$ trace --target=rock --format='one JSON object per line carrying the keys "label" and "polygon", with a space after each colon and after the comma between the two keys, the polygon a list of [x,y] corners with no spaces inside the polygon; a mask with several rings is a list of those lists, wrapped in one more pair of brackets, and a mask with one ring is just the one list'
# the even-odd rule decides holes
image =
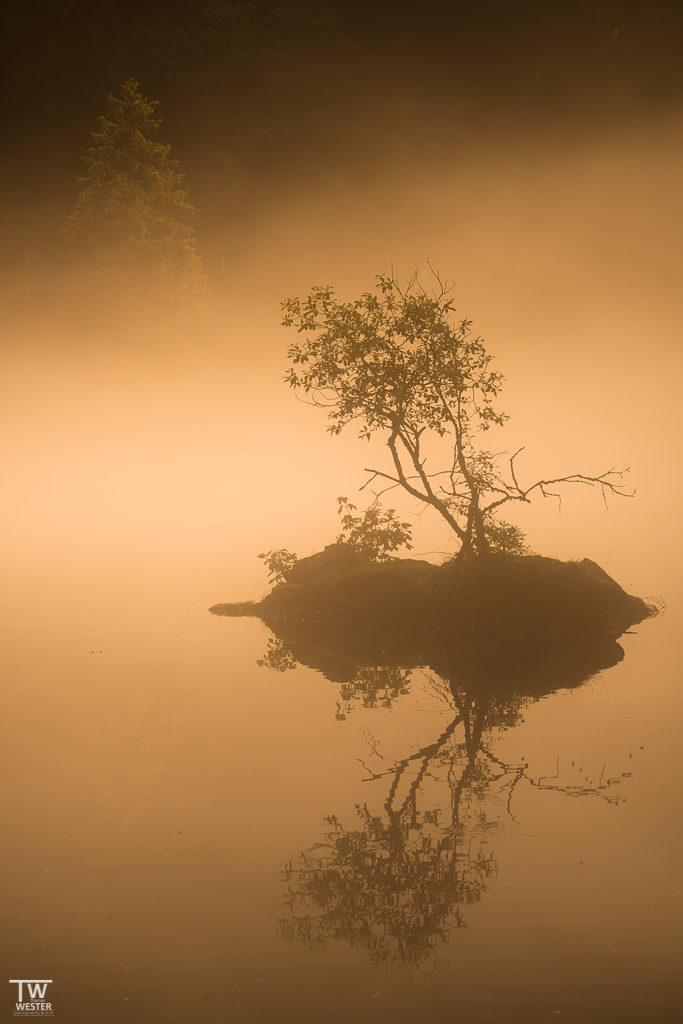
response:
{"label": "rock", "polygon": [[336,543],[325,546],[323,551],[298,560],[291,569],[287,571],[285,575],[287,583],[302,585],[310,584],[326,576],[361,567],[365,568],[372,564],[368,559],[360,555],[352,545]]}
{"label": "rock", "polygon": [[259,615],[268,624],[298,623],[343,630],[360,625],[372,629],[387,625],[423,636],[438,633],[442,635],[516,637],[615,637],[656,612],[643,601],[628,594],[593,561],[565,562],[537,555],[523,556],[493,554],[485,559],[455,559],[439,567],[418,559],[397,559],[379,564],[362,557],[351,545],[334,544],[299,562],[287,573],[287,581],[275,587],[260,604],[216,605],[210,610],[218,615]]}
{"label": "rock", "polygon": [[261,603],[261,610],[270,617],[304,619],[308,621],[341,623],[361,620],[374,621],[388,618],[393,621],[410,617],[416,604],[416,586],[434,570],[434,565],[420,560],[400,559],[385,563],[375,563],[358,555],[350,545],[330,545],[322,552],[298,563],[293,569],[303,568],[299,573],[288,573],[288,582],[278,585]]}
{"label": "rock", "polygon": [[438,568],[424,583],[420,597],[436,616],[445,615],[447,621],[471,631],[501,635],[547,635],[596,634],[617,636],[634,624],[653,615],[653,610],[640,599],[629,595],[593,561],[566,562],[537,555],[519,556],[494,554],[485,560],[454,561]]}
{"label": "rock", "polygon": [[247,616],[260,617],[259,605],[253,601],[229,603],[219,603],[209,608],[209,612],[216,615],[222,615],[234,617],[245,617]]}

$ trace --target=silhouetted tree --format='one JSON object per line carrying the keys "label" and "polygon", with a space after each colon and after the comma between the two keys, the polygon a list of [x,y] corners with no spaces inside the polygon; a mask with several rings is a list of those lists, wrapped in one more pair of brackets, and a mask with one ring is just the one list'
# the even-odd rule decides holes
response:
{"label": "silhouetted tree", "polygon": [[[494,406],[503,385],[503,376],[489,368],[492,359],[480,338],[473,335],[470,320],[453,321],[455,310],[448,288],[435,273],[436,289],[428,294],[416,274],[404,289],[394,276],[378,275],[378,294],[366,293],[352,303],[339,301],[330,287],[314,287],[306,300],[288,299],[283,302],[283,326],[294,327],[310,336],[288,348],[292,366],[285,378],[293,388],[302,390],[314,404],[327,409],[331,434],[336,434],[357,421],[361,438],[368,439],[377,431],[385,436],[393,464],[393,473],[370,468],[371,480],[387,480],[387,489],[398,486],[439,513],[460,540],[460,553],[525,552],[522,530],[497,518],[498,511],[509,502],[528,502],[535,491],[548,497],[553,486],[571,482],[600,487],[603,493],[623,494],[622,473],[611,470],[594,477],[578,473],[521,486],[512,456],[505,474],[493,453],[476,448],[476,433],[504,423],[508,417]],[[434,438],[445,446],[445,460],[434,472],[428,469]]]}
{"label": "silhouetted tree", "polygon": [[83,158],[89,173],[78,181],[84,186],[65,225],[66,234],[102,273],[114,290],[116,304],[137,312],[161,303],[201,309],[208,300],[208,286],[196,248],[194,232],[189,222],[197,210],[188,202],[188,193],[180,188],[184,176],[178,172],[178,162],[170,157],[170,147],[148,137],[159,128],[159,121],[152,116],[159,101],[149,101],[140,94],[137,82],[131,79],[122,84],[120,97],[108,96],[107,113],[100,117],[100,130],[93,133],[94,144]]}

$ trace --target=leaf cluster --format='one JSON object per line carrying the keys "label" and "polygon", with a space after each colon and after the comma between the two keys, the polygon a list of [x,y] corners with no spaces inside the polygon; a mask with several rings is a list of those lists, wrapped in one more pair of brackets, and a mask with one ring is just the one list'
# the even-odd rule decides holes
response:
{"label": "leaf cluster", "polygon": [[[517,554],[528,553],[521,529],[497,519],[501,507],[510,502],[529,502],[533,493],[559,498],[553,486],[574,482],[599,488],[605,500],[608,494],[624,495],[622,471],[610,470],[595,476],[580,473],[540,480],[528,486],[520,485],[515,466],[516,452],[502,469],[499,455],[477,447],[477,434],[504,424],[509,417],[495,406],[505,378],[490,368],[491,359],[481,338],[474,335],[470,319],[457,319],[449,288],[433,270],[434,290],[427,291],[416,273],[404,288],[393,275],[378,275],[375,293],[367,292],[351,302],[339,301],[331,287],[313,287],[307,299],[285,299],[282,324],[304,336],[287,350],[291,365],[284,379],[310,403],[326,410],[331,434],[336,435],[353,423],[361,440],[380,433],[391,453],[391,470],[366,468],[370,476],[364,487],[380,479],[388,490],[399,487],[440,514],[460,540],[460,552],[483,557],[493,551]],[[351,516],[349,530],[361,529]]]}
{"label": "leaf cluster", "polygon": [[396,280],[386,274],[377,276],[379,295],[368,292],[352,302],[339,302],[331,287],[314,287],[306,300],[285,299],[283,325],[313,336],[289,346],[288,356],[293,364],[286,376],[287,383],[311,396],[316,403],[327,408],[331,424],[328,430],[335,435],[353,421],[359,421],[359,436],[368,440],[374,430],[405,430],[416,438],[429,429],[442,436],[453,429],[453,408],[459,412],[459,428],[469,438],[471,428],[467,416],[471,416],[484,429],[508,418],[494,409],[493,402],[502,387],[503,376],[488,369],[492,357],[487,354],[481,338],[472,336],[470,320],[451,322],[454,306],[443,286],[436,294],[427,294],[415,277],[405,292],[401,290]]}
{"label": "leaf cluster", "polygon": [[362,555],[373,561],[384,562],[391,560],[391,553],[404,546],[411,551],[412,529],[410,523],[397,521],[395,509],[384,509],[377,499],[361,516],[354,516],[357,507],[348,501],[346,497],[338,497],[338,513],[341,520],[343,531],[337,538],[337,543],[348,543]]}
{"label": "leaf cluster", "polygon": [[264,560],[266,566],[269,571],[269,581],[277,584],[286,582],[287,574],[290,569],[298,562],[298,555],[285,549],[272,549],[268,552],[258,554],[258,558]]}

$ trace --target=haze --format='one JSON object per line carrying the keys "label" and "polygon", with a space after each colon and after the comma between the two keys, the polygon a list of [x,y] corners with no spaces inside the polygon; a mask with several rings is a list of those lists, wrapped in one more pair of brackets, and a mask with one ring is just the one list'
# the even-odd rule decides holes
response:
{"label": "haze", "polygon": [[[528,1020],[669,1021],[680,1002],[680,692],[681,436],[683,7],[664,0],[362,0],[75,1],[12,7],[5,18],[2,224],[0,433],[3,678],[5,953],[10,978],[49,978],[57,1014],[76,1022],[216,1019],[264,1022],[391,1024],[451,1019],[527,1024]],[[258,599],[270,589],[261,553],[282,547],[305,557],[337,539],[337,496],[368,508],[365,467],[387,467],[383,437],[329,436],[324,411],[300,400],[283,379],[294,332],[281,328],[281,301],[329,284],[344,301],[372,289],[380,272],[429,282],[430,266],[451,283],[459,317],[470,319],[506,380],[498,405],[511,419],[481,439],[491,452],[516,452],[519,481],[627,469],[628,498],[578,486],[505,512],[538,554],[598,562],[629,593],[668,609],[654,620],[638,600],[633,628],[553,582],[562,618],[553,624],[534,598],[532,624],[509,611],[487,632],[488,598],[419,603],[430,590],[416,585],[405,608],[390,603],[346,629],[344,611],[301,605],[300,613],[237,617],[227,603]],[[170,146],[197,217],[137,222],[142,206],[122,203],[123,252],[179,253],[192,232],[211,293],[210,316],[178,272],[160,304],[120,263],[120,279],[97,265],[121,225],[80,248],[61,230],[85,187],[76,181],[109,94],[159,100],[157,141]],[[412,555],[438,563],[456,547],[437,515],[392,490],[382,500],[415,525]],[[539,566],[608,593],[592,567],[510,560],[521,576]],[[159,186],[178,181],[160,156],[148,209],[178,211]],[[330,921],[330,939],[314,943],[292,900],[301,885],[301,915]],[[499,587],[515,614],[530,590]],[[387,565],[383,583],[426,571]]]}
{"label": "haze", "polygon": [[[675,521],[680,486],[676,471],[681,416],[673,384],[680,374],[681,192],[677,186],[683,142],[680,122],[669,117],[634,134],[619,132],[569,147],[529,137],[446,155],[426,166],[417,159],[389,160],[289,189],[285,203],[265,200],[229,262],[223,301],[213,328],[169,345],[159,335],[111,340],[56,331],[44,322],[5,338],[2,407],[6,498],[3,542],[12,561],[68,561],[72,568],[110,562],[129,567],[145,562],[190,566],[205,600],[257,597],[266,585],[258,551],[282,546],[307,555],[335,538],[337,494],[359,497],[368,448],[350,436],[331,439],[322,414],[299,403],[282,380],[289,337],[279,326],[281,299],[330,282],[345,299],[372,287],[374,275],[392,266],[404,277],[431,264],[452,281],[459,312],[471,318],[507,379],[502,406],[513,418],[493,443],[495,451],[526,446],[523,465],[529,476],[630,467],[636,499],[614,501],[608,514],[596,493],[567,494],[561,517],[548,501],[518,516],[535,550],[563,557],[590,556],[618,571],[619,550],[637,540],[643,575],[633,585],[648,584],[647,566],[659,537],[642,524]],[[448,551],[449,542],[429,516],[393,494],[391,502],[416,520],[417,551]]]}

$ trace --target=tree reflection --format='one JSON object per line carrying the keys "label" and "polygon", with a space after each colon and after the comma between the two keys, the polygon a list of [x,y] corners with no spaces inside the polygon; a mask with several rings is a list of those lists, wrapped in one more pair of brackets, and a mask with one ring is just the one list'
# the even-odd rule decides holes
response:
{"label": "tree reflection", "polygon": [[382,707],[389,710],[398,698],[409,693],[410,670],[395,667],[367,666],[360,669],[353,679],[341,684],[337,718],[343,720],[357,703],[366,708]]}
{"label": "tree reflection", "polygon": [[[342,678],[341,682],[336,717],[342,722],[357,704],[367,708],[383,707],[389,710],[398,698],[409,693],[410,670],[394,666],[372,665],[374,666],[354,666],[351,678]],[[262,658],[257,660],[258,665],[280,673],[295,669],[301,656],[297,646],[276,637],[270,637],[267,642],[267,649]]]}
{"label": "tree reflection", "polygon": [[[292,918],[280,921],[280,937],[287,940],[301,939],[310,953],[321,949],[329,940],[343,940],[366,951],[374,963],[418,964],[431,958],[438,943],[446,940],[451,929],[465,926],[460,906],[478,902],[497,866],[487,847],[486,816],[481,808],[481,793],[492,780],[488,762],[481,758],[481,738],[492,712],[461,694],[456,716],[434,742],[388,767],[370,736],[370,759],[381,763],[369,769],[369,779],[390,781],[381,814],[372,814],[366,804],[356,806],[357,828],[345,829],[334,814],[325,819],[331,827],[323,841],[288,864],[284,874],[289,887],[286,900]],[[418,808],[426,775],[445,771],[450,793],[450,807],[445,817],[440,807]],[[468,828],[474,812],[476,829]]]}
{"label": "tree reflection", "polygon": [[[456,835],[443,832],[439,835],[426,830],[433,822],[428,811],[422,822],[405,811],[389,811],[386,817],[372,815],[365,804],[355,809],[359,819],[358,828],[346,831],[333,815],[325,820],[333,827],[323,843],[300,855],[296,868],[291,862],[284,871],[289,890],[285,902],[292,910],[292,918],[280,920],[279,936],[286,940],[303,940],[307,952],[320,951],[329,940],[341,940],[366,951],[373,963],[420,963],[432,957],[437,942],[446,940],[451,929],[464,926],[458,905],[477,902],[497,867],[482,842],[459,849]],[[297,913],[297,908],[311,906],[313,913]]]}
{"label": "tree reflection", "polygon": [[293,653],[283,641],[275,637],[270,637],[267,642],[267,649],[263,657],[257,661],[258,665],[280,673],[295,669],[297,665],[297,661]]}
{"label": "tree reflection", "polygon": [[[574,797],[593,795],[611,802],[619,801],[619,784],[627,775],[609,776],[605,765],[597,781],[580,774],[584,770],[574,764],[569,775],[558,766],[554,776],[532,777],[526,763],[505,763],[490,750],[496,732],[519,725],[524,708],[555,687],[541,685],[530,668],[527,689],[498,676],[499,687],[490,686],[490,659],[481,657],[482,651],[449,653],[448,674],[424,673],[431,694],[450,709],[448,724],[436,739],[399,760],[385,758],[375,737],[366,729],[368,752],[360,762],[367,773],[364,782],[383,787],[379,811],[371,810],[374,800],[355,804],[356,820],[347,828],[336,815],[329,815],[323,841],[302,852],[285,866],[287,917],[279,920],[278,936],[285,941],[301,941],[309,954],[322,951],[330,941],[343,941],[365,952],[374,964],[416,967],[430,961],[452,930],[465,927],[464,908],[480,901],[498,867],[489,845],[501,820],[514,818],[514,801],[523,788],[555,791]],[[353,678],[342,683],[342,701],[352,699],[367,707],[390,706],[399,694],[407,692],[410,670],[359,666]]]}

